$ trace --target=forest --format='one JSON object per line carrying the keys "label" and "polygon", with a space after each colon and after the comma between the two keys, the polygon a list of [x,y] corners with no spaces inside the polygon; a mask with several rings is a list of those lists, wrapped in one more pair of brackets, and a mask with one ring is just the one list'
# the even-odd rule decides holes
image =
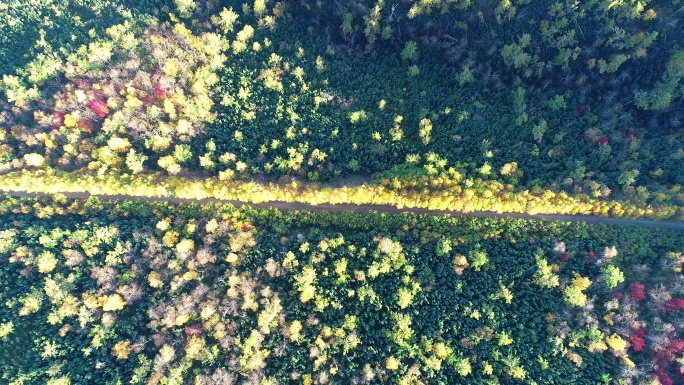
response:
{"label": "forest", "polygon": [[136,202],[112,203],[97,199],[71,200],[56,195],[53,199],[5,199],[0,207],[1,296],[0,333],[2,379],[9,384],[137,384],[397,383],[402,384],[463,383],[609,384],[613,383],[673,384],[684,379],[684,341],[681,328],[684,311],[684,283],[682,276],[684,238],[676,231],[518,220],[469,219],[431,216],[310,212]]}
{"label": "forest", "polygon": [[[508,212],[584,212],[599,215],[681,220],[684,147],[681,131],[684,63],[678,17],[684,10],[678,1],[592,1],[582,5],[525,1],[473,4],[468,1],[277,2],[261,0],[247,3],[210,1],[204,4],[189,0],[141,4],[56,0],[26,8],[0,6],[8,40],[1,55],[0,169],[11,186],[26,178],[46,183],[43,175],[63,175],[55,189],[83,189],[82,178],[101,177],[100,185],[123,177],[148,186],[143,195],[159,194],[147,180],[164,181],[181,177],[181,184],[240,185],[255,183],[269,191],[294,182],[301,188],[320,190],[334,186],[384,188],[416,207],[427,207],[434,195],[453,196],[467,212],[471,206]],[[360,190],[358,204],[373,199]],[[381,204],[398,205],[394,197]],[[226,194],[216,187],[210,194]],[[493,206],[487,199],[504,202]],[[567,198],[550,202],[559,194]]]}
{"label": "forest", "polygon": [[[680,0],[279,0],[7,0],[0,3],[0,384],[79,384],[547,384],[684,385],[684,236],[684,115],[684,1]],[[373,210],[367,213],[325,209],[340,204]],[[573,221],[531,219],[541,215],[572,215]],[[577,221],[588,216],[603,220],[600,224]],[[394,212],[419,208],[426,215]],[[273,202],[289,209],[263,208]]]}

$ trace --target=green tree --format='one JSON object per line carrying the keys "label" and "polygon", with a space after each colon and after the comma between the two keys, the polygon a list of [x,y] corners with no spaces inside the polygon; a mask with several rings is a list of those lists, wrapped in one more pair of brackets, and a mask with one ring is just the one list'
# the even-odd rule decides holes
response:
{"label": "green tree", "polygon": [[452,242],[450,239],[446,238],[441,238],[437,243],[436,251],[438,256],[449,256],[449,254],[452,249]]}
{"label": "green tree", "polygon": [[188,161],[192,158],[192,153],[189,145],[185,144],[175,145],[173,157],[180,163],[182,164]]}
{"label": "green tree", "polygon": [[405,44],[405,45],[402,51],[401,56],[403,60],[414,60],[417,56],[418,51],[417,49],[417,45],[414,41],[410,41]]}
{"label": "green tree", "polygon": [[601,269],[604,280],[608,289],[613,289],[621,283],[625,281],[625,278],[623,272],[619,268],[612,265],[610,265]]}
{"label": "green tree", "polygon": [[548,262],[543,257],[543,251],[539,249],[535,254],[535,258],[537,266],[537,270],[534,276],[535,283],[540,286],[546,288],[551,288],[559,286],[559,276],[553,273],[552,267],[548,265]]}
{"label": "green tree", "polygon": [[481,268],[486,265],[489,261],[486,251],[479,248],[475,248],[477,249],[471,250],[468,254],[468,259],[470,262],[470,267],[479,272]]}

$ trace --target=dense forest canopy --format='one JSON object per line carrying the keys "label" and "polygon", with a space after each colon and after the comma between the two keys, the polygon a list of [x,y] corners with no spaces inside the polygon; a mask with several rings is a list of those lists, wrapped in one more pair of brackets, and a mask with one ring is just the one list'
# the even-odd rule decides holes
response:
{"label": "dense forest canopy", "polygon": [[478,383],[597,384],[620,380],[628,383],[669,384],[682,375],[684,291],[682,279],[682,238],[678,232],[510,220],[467,219],[369,214],[334,214],[135,203],[113,204],[96,200],[72,201],[57,196],[54,200],[5,200],[1,207],[0,250],[3,306],[0,310],[0,363],[3,381],[11,384],[126,383],[166,384],[385,383]]}
{"label": "dense forest canopy", "polygon": [[[681,231],[507,219],[317,212],[144,202],[146,197],[231,200],[250,203],[386,205],[433,210],[585,215],[684,220],[684,80],[684,3],[680,0],[599,0],[577,1],[511,0],[239,0],[42,0],[0,2],[0,191],[43,193],[51,198],[0,198],[0,382],[14,385],[125,384],[607,384],[671,385],[684,382],[684,240]],[[102,201],[92,196],[105,194],[134,199],[123,203]],[[66,191],[91,199],[67,199]]]}
{"label": "dense forest canopy", "polygon": [[179,0],[171,4],[56,1],[21,7],[0,7],[7,40],[14,43],[4,46],[1,88],[6,97],[0,119],[0,170],[55,169],[82,174],[162,174],[213,177],[222,181],[260,179],[275,181],[282,176],[307,181],[338,181],[348,175],[376,175],[375,182],[396,180],[395,185],[427,176],[435,187],[446,184],[468,190],[475,183],[497,181],[519,192],[530,190],[564,191],[597,200],[621,199],[645,210],[662,204],[681,208],[684,153],[681,126],[682,80],[684,65],[678,16],[682,11],[678,1],[592,1],[587,3],[430,1],[309,2],[305,1],[199,2]]}

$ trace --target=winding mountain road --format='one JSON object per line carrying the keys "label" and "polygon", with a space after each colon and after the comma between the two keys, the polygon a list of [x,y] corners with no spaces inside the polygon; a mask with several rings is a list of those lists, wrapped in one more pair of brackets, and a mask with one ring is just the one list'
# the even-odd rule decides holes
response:
{"label": "winding mountain road", "polygon": [[[322,204],[317,205],[292,202],[280,202],[250,203],[239,201],[213,198],[197,199],[192,199],[172,197],[153,197],[118,195],[94,195],[87,193],[65,192],[61,195],[74,199],[86,199],[92,196],[102,200],[117,201],[121,202],[128,201],[164,202],[178,204],[205,204],[209,203],[230,204],[237,207],[246,206],[258,208],[271,208],[281,210],[321,211],[334,212],[349,212],[364,213],[373,211],[395,214],[408,213],[432,215],[442,215],[476,217],[509,218],[543,220],[548,221],[583,222],[612,225],[635,226],[676,230],[684,231],[684,222],[657,221],[638,219],[624,219],[605,217],[581,215],[508,213],[500,213],[484,211],[476,212],[462,212],[443,210],[434,210],[422,208],[398,208],[391,206],[380,205]],[[51,197],[55,194],[30,192],[4,191],[0,190],[0,194],[5,194],[15,198],[28,197]]]}

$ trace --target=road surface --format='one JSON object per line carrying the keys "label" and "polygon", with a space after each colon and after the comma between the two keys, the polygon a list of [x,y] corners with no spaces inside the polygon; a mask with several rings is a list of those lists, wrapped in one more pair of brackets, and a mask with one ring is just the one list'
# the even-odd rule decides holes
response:
{"label": "road surface", "polygon": [[[434,210],[422,208],[399,208],[391,206],[379,205],[327,204],[311,204],[292,202],[279,202],[249,203],[240,201],[211,198],[199,199],[194,199],[171,197],[151,197],[118,195],[92,195],[88,193],[65,192],[61,195],[74,199],[85,199],[94,196],[101,200],[118,201],[139,201],[190,204],[194,203],[201,204],[211,203],[230,204],[237,207],[246,206],[258,208],[272,208],[282,210],[322,211],[333,212],[349,212],[364,213],[373,211],[397,214],[405,213],[475,217],[508,218],[528,219],[552,221],[581,222],[615,225],[635,226],[677,230],[684,231],[684,222],[656,221],[640,219],[626,219],[581,215],[506,213],[500,213],[484,211],[480,212],[461,212],[445,210]],[[16,198],[25,197],[51,197],[55,194],[11,191],[0,191],[0,192]]]}

